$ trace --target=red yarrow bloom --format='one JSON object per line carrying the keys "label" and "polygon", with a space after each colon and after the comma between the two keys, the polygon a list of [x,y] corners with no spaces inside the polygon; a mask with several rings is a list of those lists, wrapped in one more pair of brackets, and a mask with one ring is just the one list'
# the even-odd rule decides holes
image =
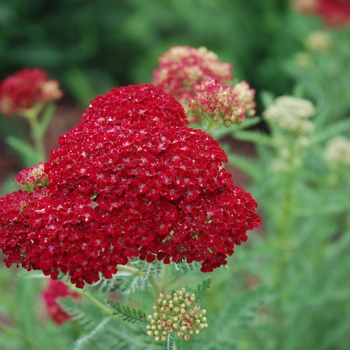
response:
{"label": "red yarrow bloom", "polygon": [[42,293],[42,297],[46,307],[48,315],[54,320],[54,322],[60,325],[70,320],[72,316],[65,312],[58,302],[58,298],[73,298],[77,300],[81,299],[80,295],[72,291],[62,282],[49,279],[47,284],[45,288]]}
{"label": "red yarrow bloom", "polygon": [[[32,193],[22,191],[0,198],[0,209],[3,202],[6,206],[0,216],[0,247],[4,250],[7,265],[19,264],[28,269],[39,269],[56,280],[60,271],[69,275],[71,282],[79,287],[98,281],[101,275],[110,279],[117,271],[117,265],[127,264],[130,259],[139,258],[151,262],[157,259],[168,263],[182,260],[202,262],[202,271],[210,271],[226,263],[227,256],[232,255],[235,246],[247,240],[246,232],[260,225],[256,212],[256,203],[249,193],[233,184],[232,177],[223,166],[227,156],[216,140],[202,131],[187,127],[186,117],[180,104],[172,97],[151,85],[139,85],[110,90],[108,94],[96,98],[82,117],[82,122],[58,140],[59,144],[45,164],[44,172],[48,177],[48,186],[36,187]],[[9,221],[8,208],[15,219]],[[13,224],[16,228],[15,239],[13,233]]]}
{"label": "red yarrow bloom", "polygon": [[8,116],[12,116],[14,114],[20,114],[34,107],[40,103],[44,103],[56,100],[62,96],[62,92],[59,88],[58,81],[49,79],[47,72],[38,68],[26,68],[21,70],[10,76],[0,83],[0,112]]}
{"label": "red yarrow bloom", "polygon": [[347,25],[350,21],[350,0],[307,0],[309,1],[301,0],[294,0],[294,7],[298,10],[307,14],[311,14],[316,15],[321,17],[326,24],[333,27],[337,27]]}
{"label": "red yarrow bloom", "polygon": [[231,75],[232,71],[232,65],[227,63],[222,63],[214,52],[209,51],[204,47],[198,48],[194,48],[186,46],[175,46],[163,54],[159,59],[159,67],[153,73],[153,83],[171,95],[177,98],[179,101],[183,102],[195,95],[194,86],[202,81],[210,78],[221,83],[225,83],[233,80]]}

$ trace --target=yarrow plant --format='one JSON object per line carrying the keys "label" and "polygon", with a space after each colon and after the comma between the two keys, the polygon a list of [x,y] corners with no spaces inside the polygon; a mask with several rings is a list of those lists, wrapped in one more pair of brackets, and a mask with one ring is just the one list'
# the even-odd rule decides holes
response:
{"label": "yarrow plant", "polygon": [[[109,278],[118,271],[118,265],[126,265],[129,259],[138,258],[151,262],[157,259],[165,263],[176,262],[186,259],[189,263],[196,261],[202,263],[201,271],[207,272],[226,263],[226,257],[233,254],[234,246],[247,240],[246,231],[258,226],[259,220],[255,213],[256,205],[250,194],[234,185],[230,174],[221,165],[227,161],[227,156],[214,139],[202,131],[189,128],[182,108],[175,100],[151,85],[140,85],[116,89],[104,96],[96,98],[82,117],[82,122],[58,140],[59,145],[51,154],[50,158],[44,165],[44,172],[47,177],[47,186],[42,186],[43,182],[30,193],[19,191],[1,198],[2,209],[0,246],[6,255],[5,261],[7,265],[20,264],[28,270],[39,269],[56,280],[60,271],[70,276],[71,282],[81,288],[86,283],[92,283],[100,280],[100,273]],[[28,177],[23,182],[31,182],[31,171],[27,171]]]}
{"label": "yarrow plant", "polygon": [[[59,138],[57,147],[51,151],[49,159],[21,171],[15,178],[21,189],[0,198],[0,247],[4,253],[6,266],[17,265],[29,270],[39,270],[53,279],[69,280],[74,286],[71,292],[62,281],[50,281],[43,295],[51,317],[59,324],[65,323],[70,317],[55,299],[59,298],[86,296],[93,301],[92,296],[80,290],[87,284],[104,285],[105,281],[118,279],[121,274],[144,276],[135,266],[140,262],[147,266],[196,265],[205,273],[227,264],[227,258],[233,254],[235,246],[247,241],[247,232],[259,226],[260,220],[256,212],[257,204],[250,194],[234,184],[231,174],[223,166],[229,160],[217,140],[204,131],[191,128],[182,105],[173,97],[151,84],[141,84],[112,89],[107,94],[96,97],[82,116],[79,124]],[[186,341],[207,326],[205,312],[197,305],[192,305],[196,297],[183,289],[168,295],[161,301],[159,320],[157,315],[150,316],[151,325],[146,332],[159,341],[168,341],[173,332]],[[198,51],[210,61],[204,70],[219,73],[216,56],[202,49]],[[138,312],[121,308],[111,302],[111,309],[129,319]],[[252,107],[251,95],[246,85],[240,91],[240,101],[248,101]],[[245,108],[238,101],[228,107],[232,110],[237,106],[243,114]],[[232,98],[239,98],[233,87],[221,87],[229,91]],[[165,286],[163,281],[158,287],[161,300]]]}
{"label": "yarrow plant", "polygon": [[[320,337],[325,348],[346,349],[338,344],[347,344],[349,326],[345,321],[338,325],[339,319],[347,320],[346,307],[349,239],[348,166],[348,120],[338,123],[333,120],[322,130],[328,110],[321,104],[325,99],[310,99],[303,88],[296,89],[296,96],[275,97],[273,93],[262,92],[264,132],[248,128],[263,120],[255,114],[255,90],[245,81],[235,83],[230,75],[233,66],[221,62],[216,55],[203,48],[198,49],[187,47],[174,47],[163,55],[154,74],[155,84],[142,84],[119,87],[93,99],[76,126],[58,139],[58,143],[47,159],[42,152],[36,162],[25,167],[14,179],[21,189],[0,197],[0,246],[6,267],[24,267],[18,281],[19,310],[13,316],[1,315],[0,327],[18,343],[37,350],[43,338],[58,341],[53,350],[73,346],[74,350],[119,349],[209,350],[239,348],[254,349],[306,349],[319,347]],[[34,336],[28,323],[28,291],[44,304],[50,317]],[[48,120],[45,112],[35,114],[43,100],[29,108],[24,117],[36,115],[34,129],[38,141],[43,139]],[[238,156],[230,148],[240,140],[254,142],[255,159]],[[237,185],[228,169],[236,174],[236,167],[243,169],[249,177],[253,196]],[[238,245],[247,241],[248,232],[260,226],[257,202],[265,204],[260,208],[266,232],[250,236],[249,250],[236,251]],[[324,38],[316,35],[310,48],[326,56],[332,51]],[[52,338],[43,331],[44,327],[54,329]],[[74,330],[74,336],[65,341],[69,330]],[[326,334],[334,326],[336,336]],[[324,289],[324,275],[330,276]],[[324,304],[333,312],[325,313]],[[334,265],[342,266],[334,273]],[[310,330],[316,322],[314,335]],[[10,282],[8,290],[15,290]]]}

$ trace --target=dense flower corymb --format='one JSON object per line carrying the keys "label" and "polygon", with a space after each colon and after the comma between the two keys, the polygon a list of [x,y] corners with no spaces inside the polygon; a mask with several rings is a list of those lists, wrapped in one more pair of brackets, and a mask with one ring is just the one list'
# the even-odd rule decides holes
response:
{"label": "dense flower corymb", "polygon": [[194,304],[196,298],[195,294],[188,293],[184,287],[180,290],[166,295],[162,292],[160,294],[156,305],[153,305],[154,315],[148,315],[149,325],[147,325],[147,334],[155,338],[156,341],[166,341],[168,335],[174,333],[179,337],[185,339],[186,341],[190,340],[191,336],[199,334],[201,330],[207,327],[206,310],[201,310],[199,304]]}
{"label": "dense flower corymb", "polygon": [[185,101],[189,98],[195,95],[194,86],[202,81],[210,78],[220,83],[224,83],[234,80],[231,76],[232,70],[232,65],[227,63],[222,63],[218,58],[216,54],[203,47],[197,49],[186,46],[175,46],[165,53],[159,59],[159,67],[153,72],[153,80],[154,84],[161,88],[166,92],[175,97],[181,101]]}
{"label": "dense flower corymb", "polygon": [[8,116],[25,111],[34,107],[36,104],[46,102],[57,100],[62,96],[62,92],[59,90],[58,81],[49,79],[47,72],[38,68],[33,68],[31,69],[27,68],[22,70],[21,70],[5,79],[0,85],[0,112]]}
{"label": "dense flower corymb", "polygon": [[[73,283],[80,287],[98,280],[101,272],[107,279],[117,272],[117,264],[126,264],[131,258],[140,258],[152,262],[155,258],[167,263],[183,260],[202,262],[202,271],[211,271],[215,268],[226,263],[226,257],[234,252],[234,246],[248,239],[245,232],[259,225],[259,219],[255,212],[256,204],[250,194],[234,185],[230,174],[222,166],[228,159],[216,140],[205,133],[188,127],[181,105],[170,96],[150,85],[140,85],[113,90],[105,96],[95,99],[82,118],[82,122],[59,139],[59,146],[53,150],[44,170],[49,182],[46,187],[37,187],[18,204],[18,200],[12,206],[15,215],[17,210],[17,236],[21,238],[13,242],[10,248],[7,244],[12,232],[6,214],[0,216],[0,231],[5,240],[0,246],[8,255],[6,259],[7,264],[22,264],[26,269],[38,269],[56,279],[59,272],[68,273]],[[149,96],[146,103],[130,102],[125,92],[131,92],[134,100]],[[21,251],[16,255],[11,255],[12,250]],[[166,104],[165,115],[160,112]],[[113,115],[113,105],[117,112]]]}
{"label": "dense flower corymb", "polygon": [[56,324],[62,324],[66,322],[71,319],[71,316],[64,311],[57,301],[60,298],[66,298],[70,297],[78,300],[82,297],[78,294],[71,291],[64,283],[60,281],[56,281],[49,279],[45,288],[42,293],[42,297],[46,307],[48,315],[53,319]]}

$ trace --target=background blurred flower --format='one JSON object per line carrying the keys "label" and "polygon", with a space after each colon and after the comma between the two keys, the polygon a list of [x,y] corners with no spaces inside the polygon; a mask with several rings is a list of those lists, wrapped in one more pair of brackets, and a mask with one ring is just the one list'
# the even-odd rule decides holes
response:
{"label": "background blurred flower", "polygon": [[50,80],[46,71],[38,68],[26,68],[19,71],[5,79],[0,85],[0,112],[1,112],[8,116],[28,110],[40,103],[52,101],[59,99],[62,95],[62,91],[59,89],[58,82],[54,80]]}
{"label": "background blurred flower", "polygon": [[63,282],[59,281],[55,281],[49,278],[46,286],[42,293],[42,297],[46,306],[47,312],[49,316],[53,319],[56,324],[62,324],[70,320],[71,316],[64,311],[57,301],[57,299],[70,297],[77,300],[82,297],[78,294],[71,291]]}
{"label": "background blurred flower", "polygon": [[187,46],[175,46],[163,54],[159,59],[159,67],[153,73],[153,83],[174,97],[181,101],[185,101],[189,98],[194,96],[195,93],[194,86],[202,81],[210,78],[217,82],[224,83],[234,80],[231,76],[232,70],[232,65],[227,63],[223,63],[219,60],[217,55],[203,47],[197,49]]}
{"label": "background blurred flower", "polygon": [[307,14],[312,14],[320,16],[329,26],[342,26],[347,24],[350,20],[350,0],[294,0],[293,3],[294,8],[298,10]]}
{"label": "background blurred flower", "polygon": [[343,136],[337,136],[329,141],[324,152],[324,156],[326,160],[330,165],[334,167],[345,166],[350,166],[350,140]]}
{"label": "background blurred flower", "polygon": [[315,109],[312,103],[307,100],[290,96],[277,97],[274,104],[268,107],[263,113],[264,120],[276,125],[282,129],[287,130],[293,133],[304,135],[308,135],[314,131],[314,123],[309,120],[315,113]]}

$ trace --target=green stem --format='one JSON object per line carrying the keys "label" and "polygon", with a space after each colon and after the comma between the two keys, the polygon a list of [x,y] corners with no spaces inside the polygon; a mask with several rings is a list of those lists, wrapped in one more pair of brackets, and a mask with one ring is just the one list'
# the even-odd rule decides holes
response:
{"label": "green stem", "polygon": [[39,116],[35,115],[28,118],[27,118],[29,122],[30,126],[31,138],[32,136],[37,157],[37,162],[45,161],[46,159],[44,140],[43,136],[39,131],[39,126],[38,117]]}
{"label": "green stem", "polygon": [[170,264],[164,264],[160,278],[159,285],[159,289],[160,293],[162,291],[164,292],[166,288],[168,275],[169,271]]}
{"label": "green stem", "polygon": [[276,319],[278,326],[278,336],[276,337],[279,348],[283,348],[284,336],[284,332],[286,328],[286,315],[284,309],[285,302],[288,298],[288,286],[287,269],[290,259],[290,255],[289,238],[292,231],[291,219],[293,208],[292,199],[292,195],[295,176],[295,172],[288,175],[288,180],[283,191],[281,201],[282,201],[279,221],[277,225],[277,229],[278,235],[275,243],[278,254],[276,265],[276,273],[274,283],[274,288],[279,291],[276,301],[275,307],[276,307]]}

